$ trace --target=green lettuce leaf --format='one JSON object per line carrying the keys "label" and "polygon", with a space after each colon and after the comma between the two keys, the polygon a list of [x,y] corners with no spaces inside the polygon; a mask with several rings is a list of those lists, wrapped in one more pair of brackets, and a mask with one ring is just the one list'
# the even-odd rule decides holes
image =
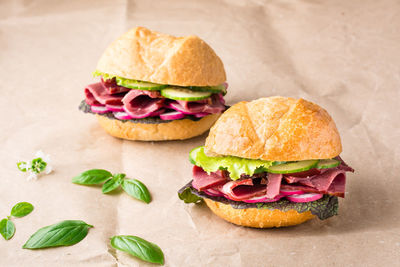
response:
{"label": "green lettuce leaf", "polygon": [[270,166],[274,165],[274,161],[268,161],[249,159],[242,158],[233,156],[215,157],[211,157],[207,156],[204,152],[204,147],[201,147],[198,151],[196,155],[192,155],[196,165],[202,168],[207,172],[214,172],[218,170],[225,170],[229,171],[231,180],[235,180],[239,179],[241,174],[251,175],[262,172],[266,171]]}
{"label": "green lettuce leaf", "polygon": [[94,78],[95,77],[101,76],[106,80],[111,79],[118,76],[110,74],[109,74],[101,72],[100,72],[96,70],[96,72],[95,70],[92,74]]}
{"label": "green lettuce leaf", "polygon": [[202,198],[192,193],[191,189],[189,188],[183,188],[183,190],[178,191],[178,197],[186,203],[197,203],[195,204],[202,202]]}
{"label": "green lettuce leaf", "polygon": [[136,82],[136,80],[133,80],[125,78],[110,74],[106,73],[100,72],[96,70],[96,71],[93,72],[93,77],[102,76],[104,80],[107,80],[111,79],[116,78],[116,83],[119,85],[123,85],[125,83]]}

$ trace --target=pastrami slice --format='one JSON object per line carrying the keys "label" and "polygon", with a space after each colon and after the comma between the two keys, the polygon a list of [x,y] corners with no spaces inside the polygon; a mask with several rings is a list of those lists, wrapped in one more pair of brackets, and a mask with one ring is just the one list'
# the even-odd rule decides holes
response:
{"label": "pastrami slice", "polygon": [[116,83],[115,78],[106,80],[103,79],[103,77],[101,77],[101,81],[104,87],[105,87],[109,94],[115,94],[127,92],[131,89],[121,86],[120,86]]}
{"label": "pastrami slice", "polygon": [[268,173],[268,177],[267,192],[266,196],[271,199],[275,198],[279,193],[282,179],[282,174],[278,174]]}
{"label": "pastrami slice", "polygon": [[[100,82],[88,85],[85,89],[85,93],[87,101],[91,102],[93,98],[99,103],[103,105],[109,104],[112,105],[120,105],[122,100],[124,96],[123,94],[109,94],[109,93],[101,82]],[[89,105],[91,104],[87,102]]]}
{"label": "pastrami slice", "polygon": [[225,175],[223,171],[212,172],[208,174],[201,168],[197,166],[193,166],[193,187],[200,191],[203,190],[227,183],[229,180]]}
{"label": "pastrami slice", "polygon": [[157,98],[158,92],[151,91],[137,90],[132,90],[128,92],[122,100],[123,106],[123,110],[134,118],[142,118],[150,116],[150,114],[158,110],[163,107],[163,102],[164,104],[165,99],[161,98]]}

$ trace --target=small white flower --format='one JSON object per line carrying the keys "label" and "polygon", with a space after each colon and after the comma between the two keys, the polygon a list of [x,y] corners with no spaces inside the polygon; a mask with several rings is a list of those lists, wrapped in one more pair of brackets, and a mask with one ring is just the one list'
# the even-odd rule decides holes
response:
{"label": "small white flower", "polygon": [[48,164],[45,169],[45,174],[50,174],[51,173],[53,169],[51,168],[53,167]]}
{"label": "small white flower", "polygon": [[49,174],[51,173],[53,169],[51,165],[50,166],[51,160],[51,156],[49,154],[45,154],[42,150],[40,150],[36,152],[35,156],[38,157],[42,158],[47,164],[47,165],[44,171],[45,171],[45,174]]}
{"label": "small white flower", "polygon": [[48,165],[51,161],[51,158],[49,154],[43,154],[45,153],[41,150],[40,150],[36,152],[35,156],[38,157],[42,158]]}
{"label": "small white flower", "polygon": [[43,151],[42,150],[38,150],[35,154],[36,157],[42,157],[42,159],[45,155]]}
{"label": "small white flower", "polygon": [[36,180],[37,180],[37,176],[38,177],[36,173],[32,172],[28,172],[30,173],[28,177],[27,176],[27,181]]}
{"label": "small white flower", "polygon": [[[51,158],[49,154],[45,154],[42,150],[40,150],[35,153],[35,157],[33,160],[25,162],[20,162],[17,164],[19,169],[22,171],[25,171],[29,173],[29,175],[27,178],[28,181],[33,180],[37,180],[38,177],[42,175],[43,171],[46,174],[50,174],[53,170],[52,166],[50,165],[51,161]],[[43,170],[43,162],[47,163]]]}

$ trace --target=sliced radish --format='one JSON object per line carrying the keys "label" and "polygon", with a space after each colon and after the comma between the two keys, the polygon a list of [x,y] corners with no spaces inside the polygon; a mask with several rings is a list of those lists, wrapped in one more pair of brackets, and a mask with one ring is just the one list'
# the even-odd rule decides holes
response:
{"label": "sliced radish", "polygon": [[162,109],[157,110],[153,112],[148,116],[150,117],[154,117],[158,116],[166,111],[165,110],[165,109],[162,108]]}
{"label": "sliced radish", "polygon": [[283,195],[279,195],[274,198],[268,198],[264,195],[262,196],[256,197],[250,198],[252,199],[242,200],[242,201],[247,203],[251,203],[266,202],[275,202],[279,200],[283,197]]}
{"label": "sliced radish", "polygon": [[[126,112],[113,112],[115,118],[122,120],[128,120],[130,119],[137,118],[132,116]],[[161,109],[150,113],[148,113],[146,117],[152,117],[160,115],[160,114],[166,110],[163,109]],[[140,116],[140,118],[146,118],[141,116]]]}
{"label": "sliced radish", "polygon": [[280,194],[287,196],[290,195],[300,195],[305,193],[304,191],[298,190],[289,190],[281,189],[280,192]]}
{"label": "sliced radish", "polygon": [[127,120],[132,119],[132,115],[131,117],[128,113],[124,112],[113,112],[114,117],[121,120]]}
{"label": "sliced radish", "polygon": [[174,110],[178,111],[184,114],[190,115],[194,115],[197,113],[188,112],[184,110],[184,109],[179,103],[173,102],[168,105],[168,108],[170,108]]}
{"label": "sliced radish", "polygon": [[299,202],[303,203],[304,202],[308,202],[315,201],[323,197],[323,194],[312,193],[308,193],[306,194],[294,195],[286,196],[287,199],[293,202]]}
{"label": "sliced radish", "polygon": [[222,186],[218,186],[214,188],[212,188],[206,189],[215,194],[219,194],[219,195],[223,196],[223,193],[219,190],[223,187]]}
{"label": "sliced radish", "polygon": [[86,101],[85,99],[86,104],[90,105],[88,106],[104,107],[104,105],[96,101],[96,103],[88,103],[87,99]]}
{"label": "sliced radish", "polygon": [[108,107],[102,106],[91,106],[91,111],[95,113],[102,114],[110,112],[107,108]]}
{"label": "sliced radish", "polygon": [[106,105],[106,106],[109,111],[118,112],[123,112],[124,110],[122,106],[123,105]]}
{"label": "sliced radish", "polygon": [[173,120],[180,119],[186,116],[182,113],[178,111],[170,111],[172,112],[168,112],[161,114],[160,113],[160,118],[163,120]]}
{"label": "sliced radish", "polygon": [[170,103],[168,107],[181,113],[188,115],[193,115],[198,118],[199,118],[206,116],[211,114],[203,112],[194,113],[185,111],[183,107],[178,103]]}
{"label": "sliced radish", "polygon": [[239,200],[231,198],[229,195],[225,194],[223,194],[224,197],[230,200],[237,201],[241,201],[243,200]]}
{"label": "sliced radish", "polygon": [[212,196],[224,196],[220,191],[213,189],[207,189],[203,191],[205,193]]}
{"label": "sliced radish", "polygon": [[130,115],[132,118],[137,119],[149,117],[157,116],[161,114],[161,113],[165,111],[164,109],[161,109],[151,112],[139,115],[135,115],[133,116],[128,110],[123,107],[126,113]]}

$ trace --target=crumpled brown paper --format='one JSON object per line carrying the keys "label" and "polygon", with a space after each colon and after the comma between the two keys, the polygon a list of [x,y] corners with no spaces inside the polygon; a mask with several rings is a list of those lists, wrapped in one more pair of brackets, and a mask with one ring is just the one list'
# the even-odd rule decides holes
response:
{"label": "crumpled brown paper", "polygon": [[[166,266],[300,266],[393,266],[399,264],[400,250],[400,204],[399,200],[400,114],[400,30],[400,6],[396,0],[378,1],[227,1],[51,1],[47,0],[29,1],[0,1],[0,109],[3,120],[0,133],[2,172],[0,180],[0,216],[7,216],[12,205],[21,201],[31,202],[36,209],[26,217],[14,220],[17,233],[10,241],[0,240],[0,266],[145,266],[150,265],[109,247],[109,237],[118,234],[138,235],[159,245],[165,253]],[[208,42],[224,61],[229,83],[228,103],[274,95],[302,97],[315,102],[327,109],[336,122],[342,137],[344,151],[341,155],[357,172],[348,176],[346,198],[340,201],[339,216],[324,221],[314,220],[297,227],[281,229],[257,230],[234,226],[216,217],[203,205],[184,205],[175,192],[191,178],[191,166],[187,159],[190,149],[203,143],[206,135],[182,142],[132,142],[119,140],[105,134],[93,117],[77,110],[85,85],[93,81],[91,77],[99,57],[108,44],[128,29],[138,25],[174,35],[196,34]],[[103,168],[142,180],[152,192],[153,200],[148,206],[122,193],[103,195],[99,188],[80,186],[70,183],[72,177],[89,168]],[[66,219],[80,219],[94,225],[85,239],[74,246],[32,251],[21,248],[27,239],[39,228]],[[53,156],[54,173],[33,182],[27,182],[23,173],[17,170],[16,163],[19,159],[31,157],[39,148]]]}

